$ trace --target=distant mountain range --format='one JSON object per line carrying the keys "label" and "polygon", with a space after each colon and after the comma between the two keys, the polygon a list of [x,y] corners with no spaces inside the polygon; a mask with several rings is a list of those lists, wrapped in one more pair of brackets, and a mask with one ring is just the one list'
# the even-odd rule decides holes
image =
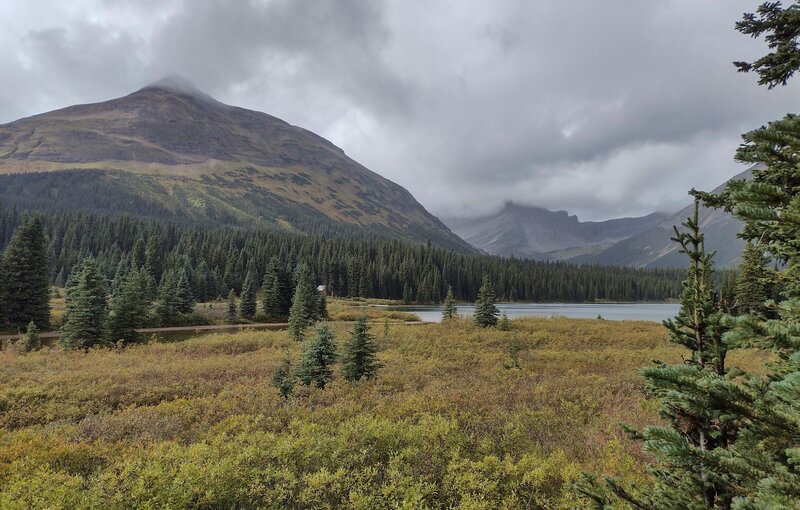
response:
{"label": "distant mountain range", "polygon": [[666,218],[666,214],[656,213],[636,218],[623,218],[597,222],[580,222],[577,217],[564,211],[552,211],[542,208],[528,207],[508,202],[498,213],[478,218],[451,218],[443,220],[453,231],[477,248],[496,255],[543,260],[561,260],[573,258],[577,256],[601,252],[615,243],[656,226]]}
{"label": "distant mountain range", "polygon": [[[575,258],[574,262],[583,263],[624,265],[640,267],[676,267],[686,265],[686,257],[678,252],[678,245],[671,240],[673,234],[673,226],[678,226],[693,214],[693,205],[689,205],[652,228],[623,240],[599,253]],[[699,213],[700,225],[705,238],[706,250],[716,252],[714,259],[715,264],[720,267],[731,267],[739,264],[744,242],[736,236],[744,225],[725,211],[701,207]],[[751,168],[730,179],[732,180],[749,179],[752,175]],[[727,181],[712,191],[718,194],[727,187]]]}
{"label": "distant mountain range", "polygon": [[326,139],[267,114],[222,104],[182,79],[173,77],[155,83],[127,96],[95,104],[78,105],[0,125],[0,204],[52,210],[78,210],[131,215],[214,226],[241,226],[287,230],[293,232],[356,235],[377,235],[435,244],[462,251],[475,251],[414,199],[407,190],[360,165]]}
{"label": "distant mountain range", "polygon": [[[677,244],[671,241],[674,225],[678,226],[694,212],[692,204],[674,214],[654,213],[640,218],[624,218],[598,222],[583,222],[563,211],[554,212],[544,209],[507,203],[499,213],[479,218],[452,218],[444,220],[452,230],[479,249],[491,254],[543,260],[563,260],[583,264],[607,264],[640,267],[681,267],[686,265],[686,257],[679,253]],[[699,215],[707,250],[716,251],[715,262],[720,268],[738,265],[744,242],[736,236],[743,224],[724,211],[701,208]],[[751,175],[751,168],[735,176],[732,180],[748,179]],[[712,191],[719,192],[727,186],[727,182]]]}

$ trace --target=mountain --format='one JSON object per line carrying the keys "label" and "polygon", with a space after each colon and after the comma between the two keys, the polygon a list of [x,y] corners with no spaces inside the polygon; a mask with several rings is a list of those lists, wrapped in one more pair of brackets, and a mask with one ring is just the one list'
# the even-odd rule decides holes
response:
{"label": "mountain", "polygon": [[[622,265],[651,268],[658,267],[682,267],[687,265],[686,256],[678,252],[679,246],[671,240],[673,233],[673,226],[678,226],[693,214],[693,205],[689,205],[652,228],[617,243],[599,253],[578,257],[572,260],[581,263]],[[701,207],[698,215],[701,228],[705,238],[705,246],[708,251],[716,251],[714,262],[719,267],[729,267],[738,265],[744,244],[737,236],[743,224],[725,211]],[[753,167],[735,176],[731,180],[747,179],[751,177]],[[718,194],[727,187],[727,181],[712,191]]]}
{"label": "mountain", "polygon": [[267,114],[223,104],[179,78],[167,78],[121,98],[98,103],[73,106],[0,125],[0,203],[26,208],[124,213],[139,216],[215,226],[243,226],[304,232],[378,235],[416,241],[429,240],[438,245],[461,250],[474,250],[417,202],[407,190],[359,164],[326,139]]}
{"label": "mountain", "polygon": [[580,222],[577,217],[564,211],[553,211],[536,207],[528,207],[508,202],[498,213],[478,218],[455,218],[445,219],[445,223],[457,234],[474,246],[490,254],[545,260],[562,260],[589,253],[599,252],[619,241],[649,229],[663,221],[666,215],[661,213],[654,213],[644,217],[615,219],[597,222]]}

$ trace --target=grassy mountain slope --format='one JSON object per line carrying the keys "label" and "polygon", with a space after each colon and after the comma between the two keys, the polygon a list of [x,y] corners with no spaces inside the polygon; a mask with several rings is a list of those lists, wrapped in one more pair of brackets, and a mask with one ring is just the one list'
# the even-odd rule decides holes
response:
{"label": "grassy mountain slope", "polygon": [[419,241],[430,240],[439,245],[460,249],[472,249],[435,217],[426,211],[407,190],[371,171],[346,156],[343,151],[318,135],[263,113],[225,105],[180,80],[168,78],[127,96],[100,103],[74,106],[0,125],[0,201],[21,206],[118,212],[208,224],[277,228],[304,232],[318,230],[372,233]]}

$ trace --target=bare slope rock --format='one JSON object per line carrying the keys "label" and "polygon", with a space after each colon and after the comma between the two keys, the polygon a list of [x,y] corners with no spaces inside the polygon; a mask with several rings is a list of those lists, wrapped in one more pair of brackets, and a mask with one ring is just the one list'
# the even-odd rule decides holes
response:
{"label": "bare slope rock", "polygon": [[417,241],[430,241],[441,246],[463,250],[473,250],[415,200],[408,191],[349,158],[342,150],[318,135],[267,114],[222,104],[180,78],[167,78],[121,98],[94,104],[78,105],[0,125],[0,203],[22,207],[119,213],[216,226],[230,225],[304,232],[386,236]]}

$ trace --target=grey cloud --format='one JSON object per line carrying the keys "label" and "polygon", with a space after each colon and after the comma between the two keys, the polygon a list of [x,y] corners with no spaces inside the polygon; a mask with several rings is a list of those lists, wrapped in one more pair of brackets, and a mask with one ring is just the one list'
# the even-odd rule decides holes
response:
{"label": "grey cloud", "polygon": [[382,0],[378,1],[226,1],[222,0],[149,2],[89,0],[40,7],[41,16],[20,0],[16,7],[23,24],[0,38],[8,50],[0,59],[7,72],[0,76],[0,122],[55,107],[119,96],[168,74],[183,74],[219,100],[267,112],[326,135],[365,165],[406,187],[436,214],[479,214],[500,206],[505,199],[579,213],[584,220],[680,207],[690,186],[712,187],[740,170],[732,161],[739,134],[793,109],[798,86],[768,92],[756,86],[754,77],[736,74],[730,62],[763,53],[763,44],[735,33],[733,24],[743,12],[755,8],[753,0],[670,0],[661,2],[576,0],[571,2]]}

